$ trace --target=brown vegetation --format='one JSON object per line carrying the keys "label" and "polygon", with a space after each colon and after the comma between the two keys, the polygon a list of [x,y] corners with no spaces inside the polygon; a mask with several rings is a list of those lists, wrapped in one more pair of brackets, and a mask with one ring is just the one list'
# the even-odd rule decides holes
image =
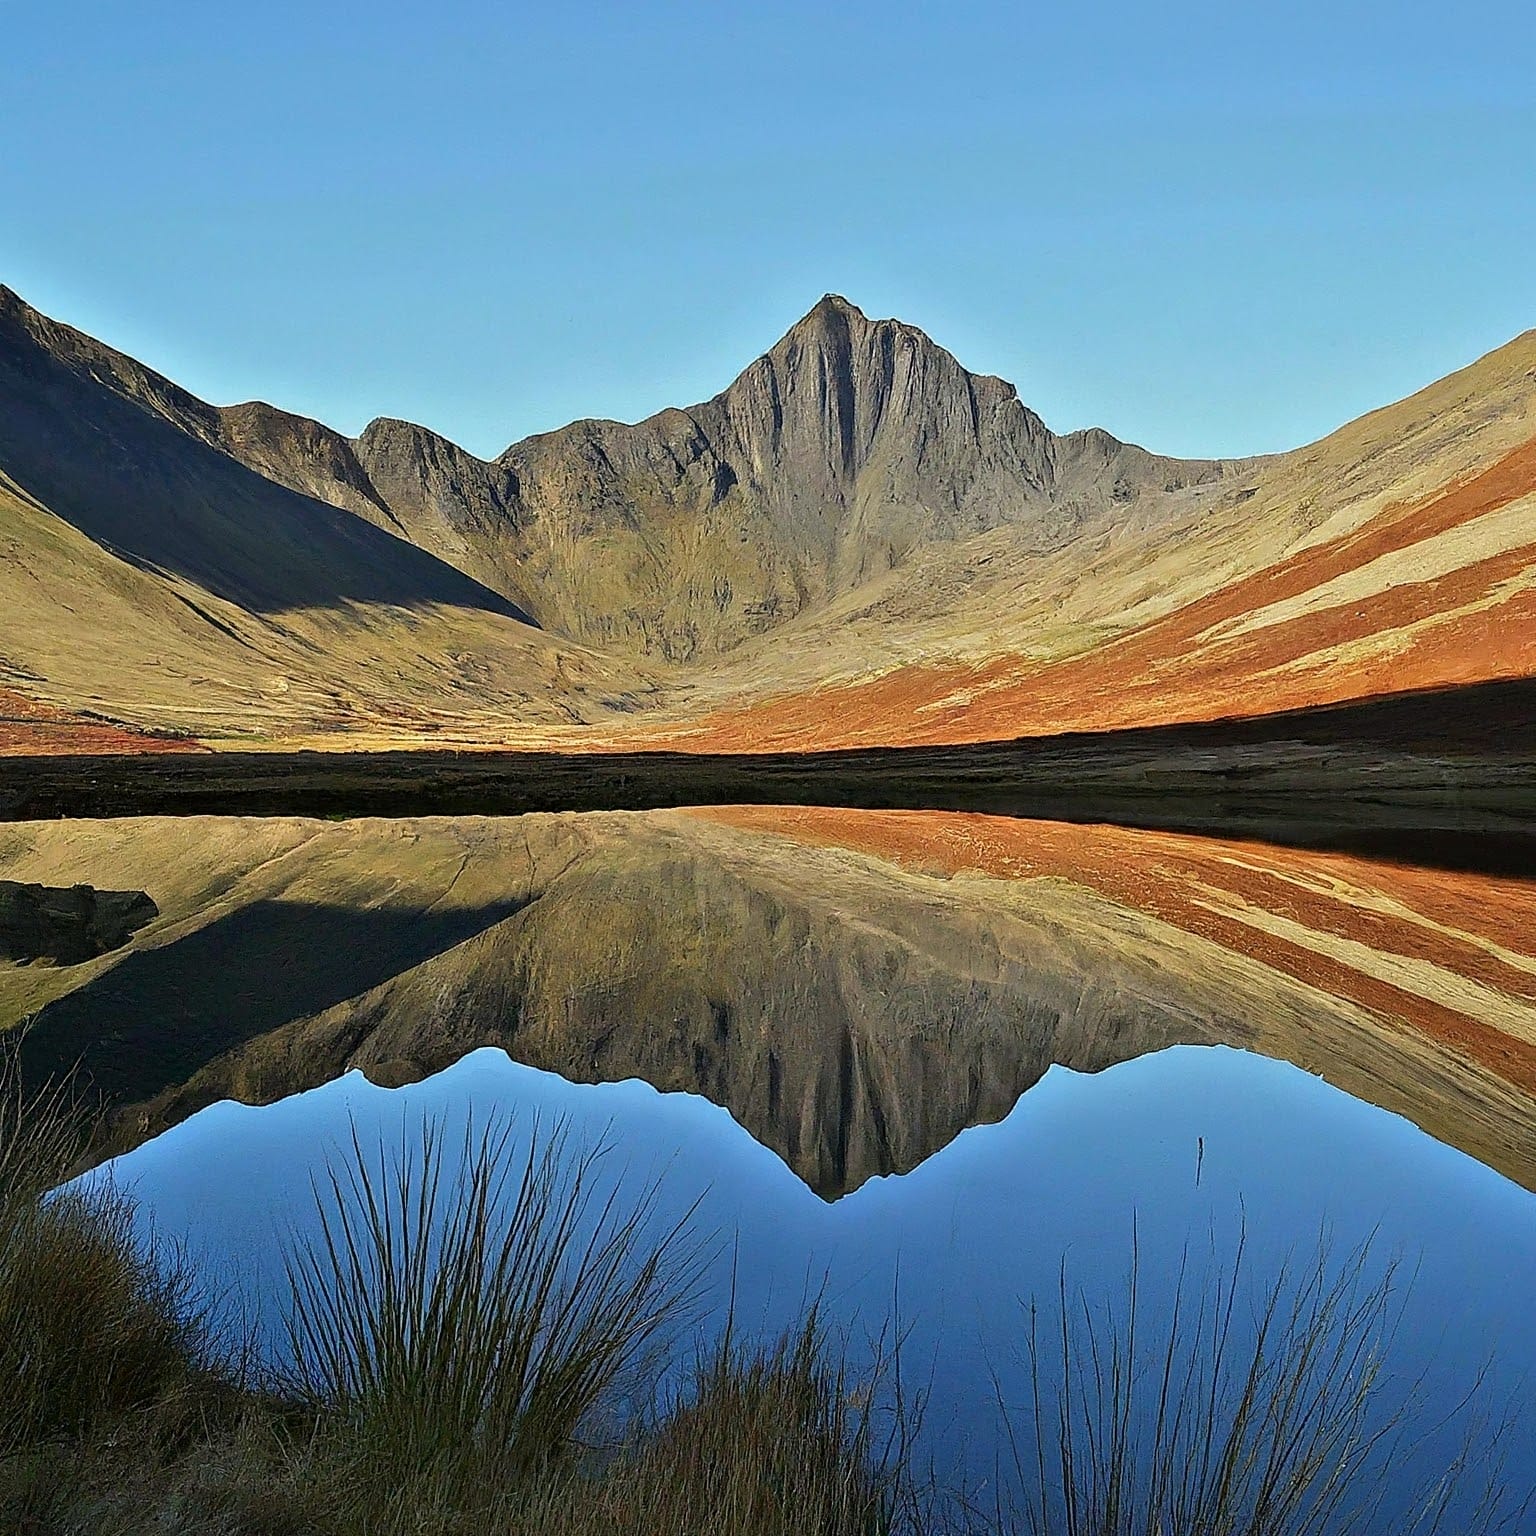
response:
{"label": "brown vegetation", "polygon": [[[1482,472],[1407,507],[1389,509],[1354,531],[1244,577],[1168,616],[1071,659],[1043,665],[1008,654],[966,666],[914,666],[854,685],[821,689],[701,719],[693,742],[702,750],[759,750],[889,744],[957,743],[1216,719],[1328,704],[1377,694],[1536,674],[1536,591],[1520,582],[1536,563],[1536,540],[1490,553],[1436,577],[1381,587],[1372,584],[1289,620],[1245,629],[1252,616],[1536,493],[1536,441],[1531,439]],[[1339,653],[1369,643],[1359,660]]]}

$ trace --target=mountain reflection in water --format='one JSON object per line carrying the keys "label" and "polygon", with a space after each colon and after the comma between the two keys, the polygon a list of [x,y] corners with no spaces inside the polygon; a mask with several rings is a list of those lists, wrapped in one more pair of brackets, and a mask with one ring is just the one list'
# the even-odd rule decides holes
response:
{"label": "mountain reflection in water", "polygon": [[26,1052],[37,1074],[80,1063],[119,1111],[105,1151],[125,1150],[221,1098],[266,1103],[357,1069],[390,1087],[435,1073],[481,1045],[578,1082],[640,1078],[663,1090],[697,1092],[720,1105],[828,1199],[879,1175],[909,1171],[971,1124],[999,1121],[1053,1063],[1090,1072],[1177,1044],[1228,1044],[1295,1063],[1536,1189],[1536,883],[1230,840],[965,814],[757,808],[323,823],[298,819],[167,818],[0,827],[0,875],[13,880],[149,892],[161,914],[115,951],[69,967],[0,966],[0,1024],[35,1014]]}

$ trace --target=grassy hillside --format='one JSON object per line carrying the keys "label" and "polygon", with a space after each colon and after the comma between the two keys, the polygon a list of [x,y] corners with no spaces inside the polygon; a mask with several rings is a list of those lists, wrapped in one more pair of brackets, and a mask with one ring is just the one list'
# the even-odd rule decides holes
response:
{"label": "grassy hillside", "polygon": [[1002,382],[971,375],[921,333],[829,298],[713,401],[635,424],[588,422],[517,445],[490,464],[409,423],[376,422],[355,441],[265,405],[217,408],[5,294],[0,321],[0,750],[143,749],[153,733],[208,741],[332,746],[447,742],[607,746],[664,742],[729,750],[988,739],[1255,712],[1534,672],[1536,332],[1309,447],[1261,460],[1168,461],[1095,432],[1054,436]]}

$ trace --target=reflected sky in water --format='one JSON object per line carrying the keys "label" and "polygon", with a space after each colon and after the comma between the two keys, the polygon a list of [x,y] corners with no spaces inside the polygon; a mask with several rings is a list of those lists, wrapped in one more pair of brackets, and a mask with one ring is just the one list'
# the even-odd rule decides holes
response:
{"label": "reflected sky in water", "polygon": [[[579,1086],[482,1049],[430,1081],[390,1092],[355,1074],[265,1109],[217,1104],[110,1166],[165,1237],[186,1241],[210,1271],[251,1297],[274,1294],[281,1240],[313,1215],[310,1180],[357,1129],[364,1146],[396,1142],[424,1112],[459,1124],[468,1113],[513,1112],[522,1136],[558,1116],[582,1142],[609,1136],[629,1177],[662,1176],[665,1213],[699,1200],[698,1225],[721,1241],[709,1299],[722,1308],[732,1286],[742,1324],[772,1330],[788,1324],[819,1293],[830,1317],[849,1326],[855,1357],[895,1310],[907,1331],[903,1368],[930,1391],[928,1424],[936,1443],[955,1444],[991,1420],[993,1370],[1010,1391],[1022,1380],[1020,1299],[1055,1297],[1061,1268],[1091,1296],[1123,1292],[1135,1226],[1144,1293],[1155,1301],[1187,1244],[1196,1255],[1230,1256],[1244,1231],[1256,1275],[1289,1254],[1311,1255],[1324,1228],[1343,1246],[1372,1236],[1373,1254],[1416,1270],[1398,1337],[1402,1370],[1425,1370],[1433,1393],[1491,1357],[1499,1391],[1515,1391],[1536,1355],[1536,1197],[1399,1118],[1355,1100],[1292,1066],[1225,1048],[1178,1047],[1088,1076],[1054,1067],[1001,1124],[971,1128],[908,1175],[877,1179],[827,1205],[717,1106],[690,1095],[660,1094],[641,1082]],[[1536,1467],[1536,1424],[1523,1423],[1512,1453]]]}

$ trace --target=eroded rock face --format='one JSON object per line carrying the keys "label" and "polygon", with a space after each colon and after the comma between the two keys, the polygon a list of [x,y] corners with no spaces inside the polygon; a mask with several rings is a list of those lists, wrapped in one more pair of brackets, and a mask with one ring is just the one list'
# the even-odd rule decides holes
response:
{"label": "eroded rock face", "polygon": [[26,964],[39,961],[71,966],[121,947],[132,935],[159,914],[154,901],[143,891],[100,891],[84,884],[62,889],[0,880],[0,961]]}
{"label": "eroded rock face", "polygon": [[554,546],[616,557],[631,575],[624,598],[601,587],[589,562],[548,563],[543,577],[564,623],[593,643],[658,650],[677,662],[724,650],[883,575],[921,545],[954,543],[1006,525],[1023,530],[1023,548],[1044,551],[1107,522],[1171,515],[1186,489],[1221,478],[1222,463],[1163,460],[1099,432],[1056,437],[1001,379],[971,374],[919,330],[893,320],[871,320],[841,297],[829,296],[718,396],[691,409],[665,411],[634,426],[591,420],[512,446],[498,462],[516,471],[526,521]]}

